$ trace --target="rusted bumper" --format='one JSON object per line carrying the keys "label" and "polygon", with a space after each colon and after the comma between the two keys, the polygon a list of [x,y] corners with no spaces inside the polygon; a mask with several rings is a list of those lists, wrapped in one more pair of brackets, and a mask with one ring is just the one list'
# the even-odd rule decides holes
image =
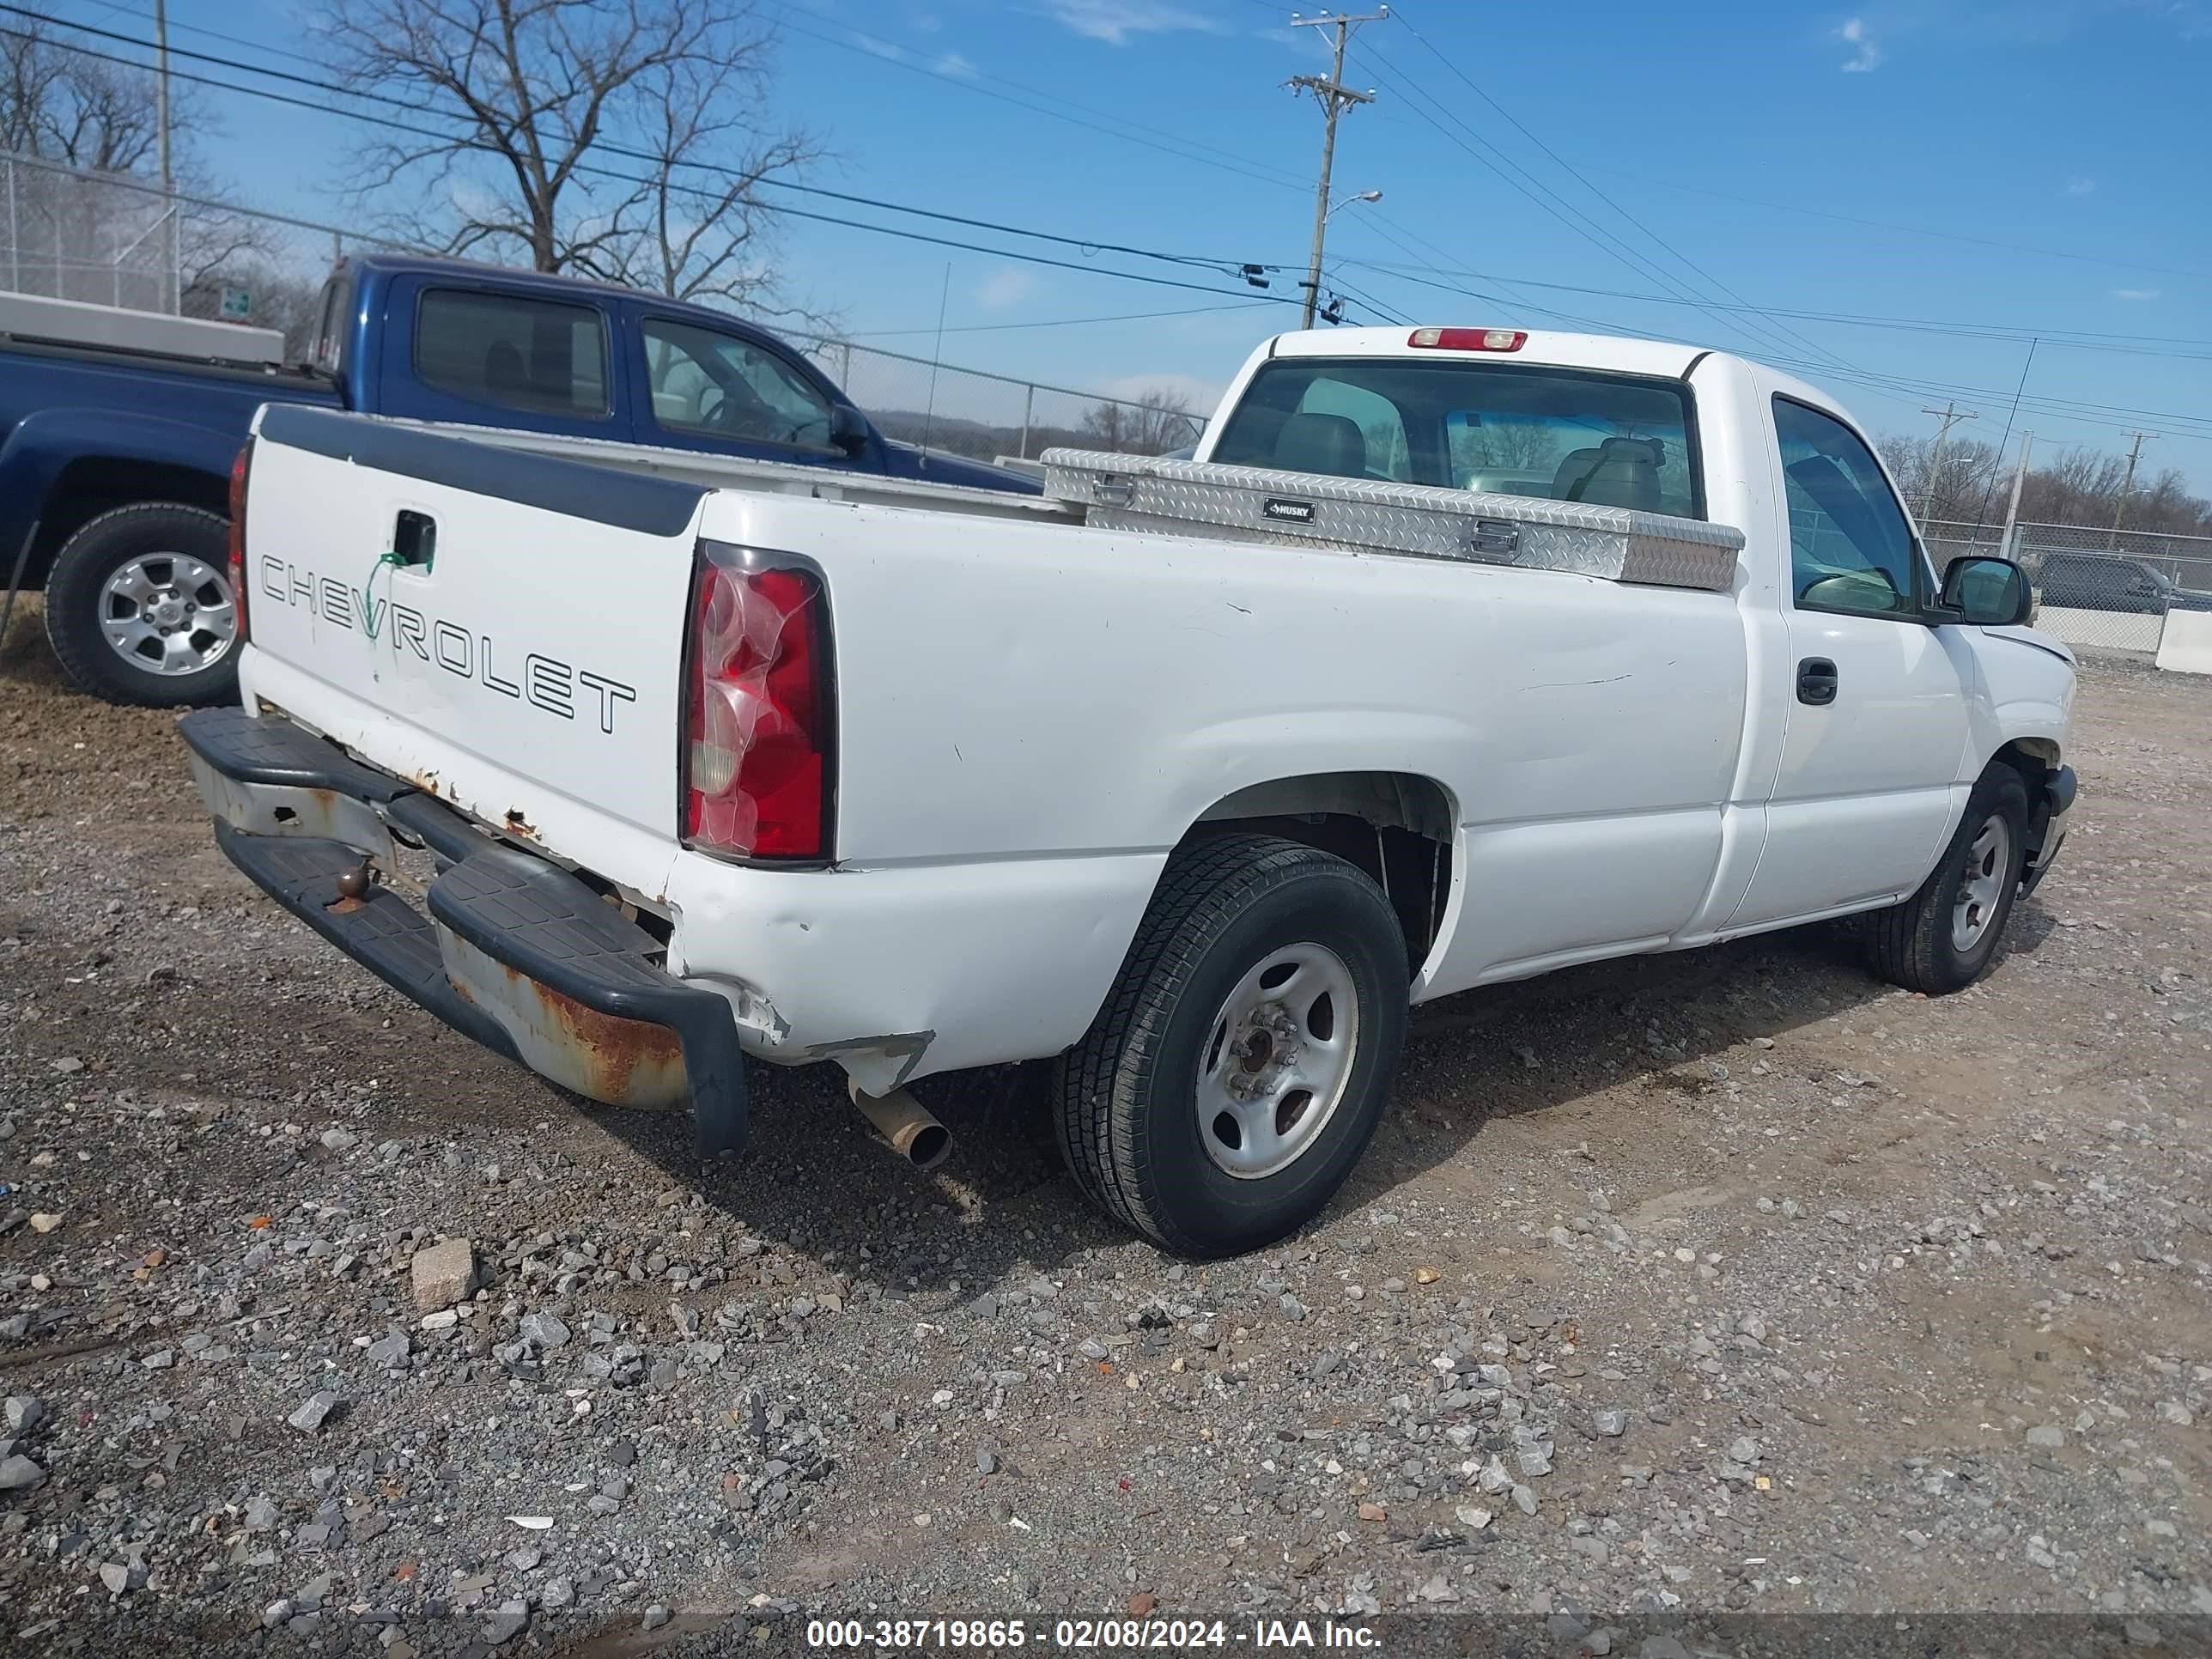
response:
{"label": "rusted bumper", "polygon": [[[722,996],[668,974],[662,945],[567,870],[487,836],[455,811],[405,782],[363,765],[291,722],[227,708],[198,711],[179,723],[222,849],[246,874],[327,940],[459,1030],[579,1094],[611,1105],[692,1109],[702,1153],[738,1150],[745,1142],[748,1096],[732,1010]],[[427,915],[381,882],[360,883],[363,866],[392,868],[394,836],[434,854],[439,872],[427,889]]]}

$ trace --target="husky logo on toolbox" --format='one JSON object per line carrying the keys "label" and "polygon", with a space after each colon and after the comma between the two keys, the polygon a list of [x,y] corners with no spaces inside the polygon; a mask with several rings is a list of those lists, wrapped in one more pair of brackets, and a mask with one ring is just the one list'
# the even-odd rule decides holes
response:
{"label": "husky logo on toolbox", "polygon": [[473,633],[449,621],[429,617],[410,606],[267,555],[258,561],[263,593],[289,606],[302,606],[335,626],[361,631],[372,641],[386,636],[395,652],[404,649],[449,672],[564,719],[575,719],[578,685],[596,700],[598,724],[603,733],[613,732],[616,706],[637,701],[634,687],[535,652],[524,655],[520,680],[503,678],[495,667],[495,641],[489,634]]}

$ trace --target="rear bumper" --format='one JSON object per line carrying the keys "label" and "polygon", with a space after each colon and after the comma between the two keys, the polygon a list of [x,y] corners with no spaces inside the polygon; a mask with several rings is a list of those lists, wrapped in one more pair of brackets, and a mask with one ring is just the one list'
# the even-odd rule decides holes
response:
{"label": "rear bumper", "polygon": [[2030,851],[2023,870],[2021,897],[2033,893],[2055,862],[2068,830],[2070,811],[2077,794],[2078,782],[2072,767],[2062,766],[2046,780],[2043,794],[2031,815]]}
{"label": "rear bumper", "polygon": [[[246,874],[323,938],[461,1032],[587,1097],[613,1105],[692,1109],[702,1155],[741,1149],[747,1134],[747,1091],[738,1028],[726,998],[666,973],[665,946],[576,877],[546,860],[491,839],[435,798],[354,760],[291,721],[230,708],[198,710],[179,723],[222,849]],[[439,867],[422,909],[374,881],[355,897],[343,894],[339,878],[380,860],[394,868],[394,837],[430,849]]]}

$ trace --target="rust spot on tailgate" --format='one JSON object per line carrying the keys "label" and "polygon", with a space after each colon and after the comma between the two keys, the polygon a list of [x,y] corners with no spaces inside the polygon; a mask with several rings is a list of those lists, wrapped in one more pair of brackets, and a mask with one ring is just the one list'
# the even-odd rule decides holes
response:
{"label": "rust spot on tailgate", "polygon": [[505,816],[505,826],[509,833],[526,839],[536,840],[538,833],[534,826],[528,822],[520,808],[510,807]]}

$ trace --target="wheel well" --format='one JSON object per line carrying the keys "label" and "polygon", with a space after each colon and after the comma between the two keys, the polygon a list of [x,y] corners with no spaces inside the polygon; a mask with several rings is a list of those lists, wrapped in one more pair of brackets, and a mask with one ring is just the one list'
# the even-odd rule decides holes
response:
{"label": "wheel well", "polygon": [[163,463],[143,463],[115,458],[89,458],[71,463],[60,474],[40,510],[38,532],[26,577],[27,588],[41,585],[60,549],[79,529],[101,514],[117,507],[143,503],[171,502],[200,508],[228,518],[228,479],[191,467]]}
{"label": "wheel well", "polygon": [[1264,833],[1294,841],[1345,859],[1375,879],[1392,902],[1406,939],[1409,974],[1419,970],[1438,934],[1451,882],[1457,819],[1450,796],[1437,781],[1419,775],[1383,772],[1316,774],[1272,781],[1233,793],[1206,810],[1185,836],[1185,842],[1224,833]]}
{"label": "wheel well", "polygon": [[2008,765],[2020,773],[2032,802],[2036,799],[2050,774],[2057,769],[2060,754],[2057,744],[2047,738],[2020,738],[2006,744],[1993,755],[1991,763]]}
{"label": "wheel well", "polygon": [[2019,738],[2002,745],[1991,758],[1990,765],[2008,765],[2019,774],[2027,794],[2029,814],[2027,854],[2032,859],[2040,854],[2051,807],[2045,788],[2048,779],[2058,769],[2060,752],[2057,743],[2046,738]]}

